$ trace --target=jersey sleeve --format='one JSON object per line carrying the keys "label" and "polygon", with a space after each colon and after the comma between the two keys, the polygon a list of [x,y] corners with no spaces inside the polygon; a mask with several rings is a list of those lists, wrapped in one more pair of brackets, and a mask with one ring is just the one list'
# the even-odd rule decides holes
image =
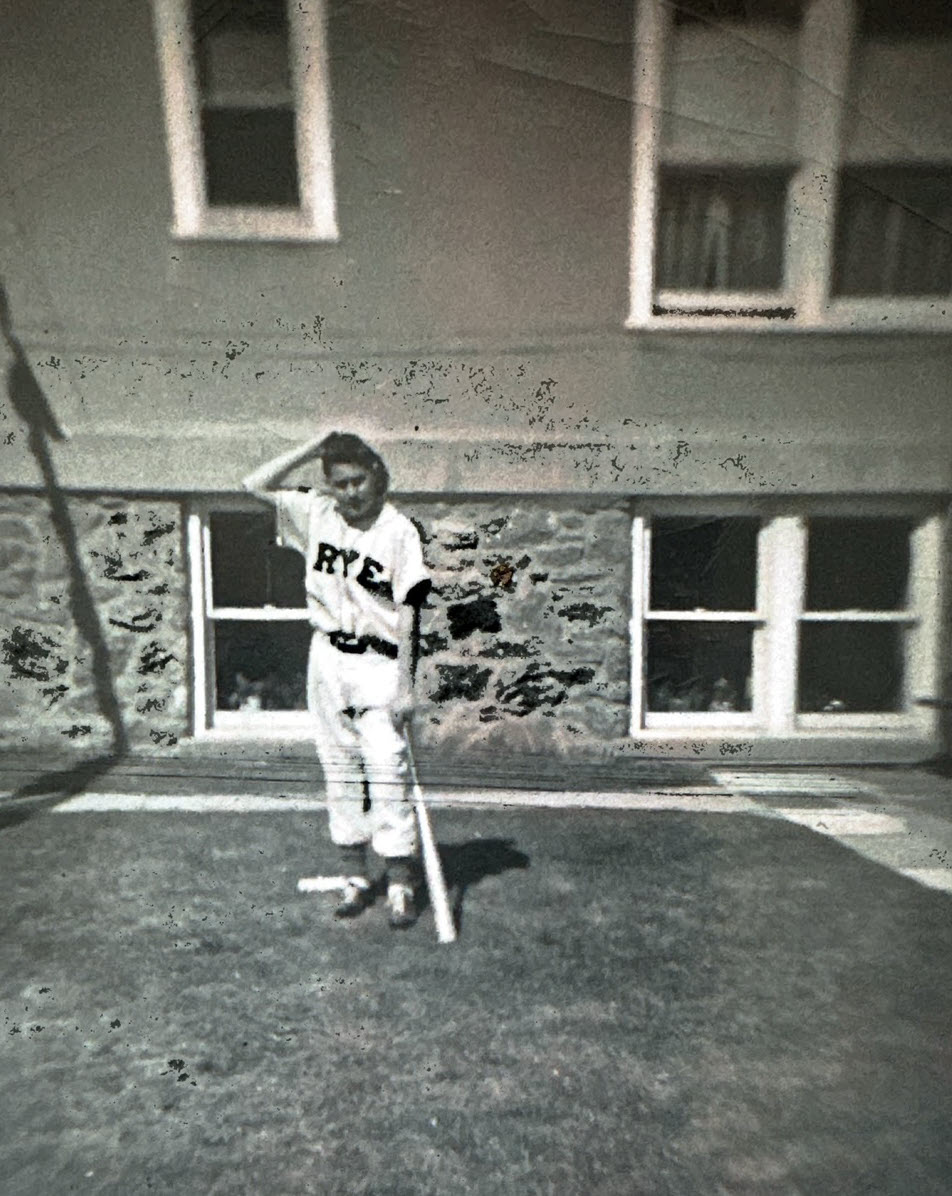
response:
{"label": "jersey sleeve", "polygon": [[407,518],[403,523],[398,553],[393,572],[393,597],[396,604],[401,605],[407,603],[418,605],[424,601],[430,590],[432,583],[424,563],[422,546],[419,534],[413,524]]}
{"label": "jersey sleeve", "polygon": [[275,492],[274,497],[276,516],[276,538],[279,546],[295,549],[303,554],[307,553],[308,539],[308,531],[312,497],[309,493],[295,490],[280,490]]}

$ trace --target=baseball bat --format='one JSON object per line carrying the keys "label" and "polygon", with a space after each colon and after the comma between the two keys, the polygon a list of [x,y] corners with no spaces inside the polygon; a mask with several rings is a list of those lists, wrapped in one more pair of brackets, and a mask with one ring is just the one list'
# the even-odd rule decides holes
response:
{"label": "baseball bat", "polygon": [[433,909],[439,943],[453,943],[456,939],[456,929],[449,902],[446,884],[424,797],[419,782],[409,733],[404,729],[410,778],[419,827],[424,871],[430,899]]}

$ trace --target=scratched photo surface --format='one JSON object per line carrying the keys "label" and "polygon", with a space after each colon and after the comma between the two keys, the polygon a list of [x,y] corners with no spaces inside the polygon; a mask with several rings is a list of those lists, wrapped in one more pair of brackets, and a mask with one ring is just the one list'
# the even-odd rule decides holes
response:
{"label": "scratched photo surface", "polygon": [[[0,1044],[0,1189],[5,1193],[671,1193],[944,1193],[949,1190],[952,832],[949,551],[952,470],[952,7],[944,0],[241,0],[8,0],[0,13]],[[429,806],[436,851],[420,859],[377,828],[366,862],[352,855],[334,801],[381,819],[390,795]],[[371,455],[336,467],[320,456],[332,432],[359,436]],[[406,866],[417,922],[395,930],[392,886]],[[366,467],[374,491],[362,516],[341,479]],[[355,918],[334,917],[348,875],[366,879]]]}

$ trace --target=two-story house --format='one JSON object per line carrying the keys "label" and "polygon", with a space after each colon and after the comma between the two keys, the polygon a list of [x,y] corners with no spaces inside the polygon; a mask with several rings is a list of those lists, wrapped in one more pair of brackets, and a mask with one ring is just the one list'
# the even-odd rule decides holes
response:
{"label": "two-story house", "polygon": [[657,756],[749,760],[898,761],[931,757],[945,746],[940,700],[949,696],[948,598],[943,587],[952,482],[952,6],[938,0],[596,0],[343,2],[339,0],[87,0],[5,5],[0,260],[8,386],[0,422],[1,738],[6,747],[170,745],[188,737],[304,736],[303,673],[307,639],[300,560],[275,547],[270,515],[240,494],[238,479],[254,465],[325,427],[361,431],[388,457],[398,503],[418,521],[438,587],[422,621],[421,735],[430,746],[476,754]]}

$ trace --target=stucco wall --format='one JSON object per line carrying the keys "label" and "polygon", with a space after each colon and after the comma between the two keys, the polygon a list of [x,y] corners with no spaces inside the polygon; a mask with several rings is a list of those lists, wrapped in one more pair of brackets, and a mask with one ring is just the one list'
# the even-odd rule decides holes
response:
{"label": "stucco wall", "polygon": [[[150,4],[95,0],[80,6],[61,0],[13,1],[0,14],[5,51],[5,187],[0,198],[0,276],[9,291],[13,328],[54,412],[74,436],[57,449],[57,468],[70,488],[169,491],[231,489],[243,470],[321,424],[359,424],[395,456],[400,487],[462,491],[704,492],[952,490],[952,351],[948,337],[787,332],[678,335],[625,333],[629,248],[632,5],[630,0],[585,0],[537,5],[328,4],[335,165],[340,241],[321,245],[184,243],[172,238],[169,175]],[[7,485],[38,482],[15,404],[0,408],[0,469]],[[710,124],[735,127],[734,114],[711,105]]]}

